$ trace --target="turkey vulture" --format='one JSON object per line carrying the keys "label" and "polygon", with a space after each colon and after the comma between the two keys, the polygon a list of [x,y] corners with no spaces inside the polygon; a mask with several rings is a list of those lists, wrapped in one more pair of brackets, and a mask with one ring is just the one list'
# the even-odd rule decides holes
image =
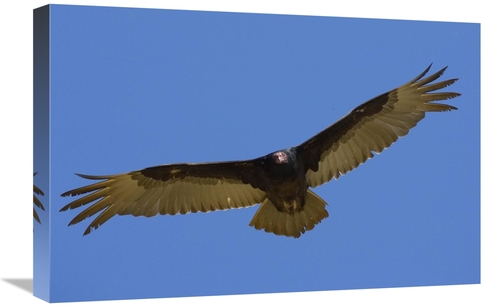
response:
{"label": "turkey vulture", "polygon": [[[35,194],[33,196],[33,203],[38,207],[43,210],[45,210],[42,204]],[[33,189],[34,193],[38,194],[43,196],[44,194],[37,186],[33,185]],[[37,212],[36,211],[34,207],[33,210],[33,216],[35,220],[39,223],[41,223],[40,219]],[[33,176],[34,176],[38,173],[34,173]]]}
{"label": "turkey vulture", "polygon": [[298,146],[277,151],[251,160],[210,163],[188,163],[160,165],[117,175],[97,176],[76,174],[81,177],[99,182],[65,192],[62,196],[74,196],[89,193],[63,207],[60,211],[76,208],[97,201],[78,214],[68,225],[72,225],[101,212],[85,230],[84,235],[97,228],[115,215],[152,216],[169,214],[170,215],[248,207],[261,204],[249,225],[267,232],[297,238],[328,216],[325,201],[309,189],[318,186],[347,173],[382,151],[408,132],[429,112],[457,110],[454,106],[431,102],[459,97],[459,92],[433,92],[453,84],[457,79],[451,79],[430,84],[441,76],[447,67],[423,79],[429,68],[404,85],[380,95],[360,105],[335,123]]}

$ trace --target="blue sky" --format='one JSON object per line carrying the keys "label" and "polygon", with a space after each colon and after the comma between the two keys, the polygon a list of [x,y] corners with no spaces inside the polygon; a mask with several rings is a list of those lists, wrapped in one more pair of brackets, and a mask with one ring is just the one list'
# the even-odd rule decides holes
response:
{"label": "blue sky", "polygon": [[[165,70],[167,59],[140,60],[134,55],[124,58],[126,51],[150,55],[155,49],[161,54],[162,42],[151,43],[148,51],[126,48],[120,51],[121,59],[111,52],[98,54],[108,66],[96,69],[97,63],[87,64],[98,59],[89,44],[70,39],[64,48],[72,51],[79,60],[63,59],[68,64],[65,84],[80,83],[65,91],[70,102],[84,101],[90,106],[127,101],[117,120],[134,124],[140,116],[147,118],[147,129],[158,133],[142,134],[125,125],[116,125],[106,130],[106,136],[122,130],[129,134],[129,140],[111,139],[92,146],[96,135],[80,135],[78,139],[61,137],[58,146],[65,148],[58,163],[70,165],[41,200],[52,201],[50,223],[54,235],[53,248],[63,250],[63,255],[54,258],[54,277],[66,270],[78,273],[78,277],[61,281],[54,291],[79,289],[79,296],[88,290],[98,297],[121,281],[126,283],[134,273],[138,278],[152,272],[171,291],[185,280],[179,271],[195,270],[199,286],[210,291],[200,278],[216,271],[219,284],[229,279],[223,273],[243,263],[251,273],[228,286],[252,290],[258,285],[264,287],[280,277],[283,282],[299,277],[312,287],[334,289],[385,286],[391,282],[451,283],[475,279],[477,254],[471,244],[477,241],[477,212],[471,199],[478,203],[479,141],[478,48],[460,29],[425,27],[408,31],[405,22],[393,27],[358,22],[348,28],[345,24],[315,32],[325,37],[314,52],[308,52],[300,42],[315,39],[306,34],[313,26],[301,28],[302,36],[278,35],[281,49],[249,48],[255,52],[241,61],[244,44],[220,52],[228,61],[192,61],[195,68],[184,66],[183,75],[170,76]],[[56,212],[70,199],[58,199],[61,192],[87,183],[71,174],[78,172],[101,174],[126,171],[163,163],[251,158],[279,148],[297,144],[332,123],[361,102],[407,81],[423,70],[430,62],[434,62],[432,72],[446,65],[451,66],[444,77],[460,77],[452,89],[464,95],[450,102],[460,109],[456,112],[430,115],[404,138],[388,150],[346,176],[314,191],[329,202],[330,217],[294,244],[246,226],[257,208],[189,216],[145,218],[115,217],[85,239],[81,235],[90,220],[76,226],[65,227],[77,211],[63,214]],[[39,301],[13,285],[31,275],[32,208],[12,205],[31,202],[31,144],[31,9],[46,4],[37,0],[10,5],[1,36],[15,44],[16,48],[7,48],[1,64],[10,77],[4,81],[6,100],[19,102],[6,104],[8,117],[2,121],[2,136],[6,143],[17,144],[14,150],[5,151],[2,166],[8,176],[5,211],[1,218],[3,245],[13,253],[4,253],[1,267],[3,300],[8,298],[35,304]],[[412,288],[384,291],[339,291],[315,293],[313,299],[321,297],[348,305],[368,297],[390,302],[405,300],[437,303],[435,293],[444,301],[469,299],[488,298],[496,271],[491,259],[495,259],[490,239],[495,232],[491,182],[483,179],[482,216],[482,285],[477,287]],[[489,54],[495,54],[495,45],[488,44],[495,22],[460,4],[449,14],[446,7],[434,2],[432,11],[424,10],[425,3],[411,11],[394,8],[387,11],[349,3],[321,9],[315,4],[278,8],[247,5],[240,8],[211,2],[208,6],[192,4],[191,8],[265,11],[402,18],[482,21],[483,74],[490,75],[496,66]],[[75,133],[78,127],[90,134],[98,131],[104,119],[90,109],[76,111],[67,133]],[[310,268],[319,268],[313,277],[302,270],[285,274],[274,259],[292,250],[301,252],[296,258],[305,257]],[[483,141],[488,144],[494,105],[486,103],[492,92],[491,79],[482,78]],[[120,47],[120,32],[137,26],[137,21],[112,33],[104,31],[99,36],[108,38],[108,44]],[[276,124],[292,121],[293,115],[304,123],[287,133],[274,134]],[[494,172],[496,165],[483,148],[483,175]],[[283,113],[283,117],[259,118],[251,114],[268,115],[254,107],[263,102],[263,108]],[[190,132],[181,107],[193,104],[188,110],[196,124]],[[210,60],[207,45],[217,43],[217,37],[210,36],[209,43],[196,41]],[[197,224],[204,238],[197,238],[191,232],[181,232]],[[95,272],[91,284],[80,284],[85,272]],[[124,253],[111,260],[104,258],[113,249]],[[147,108],[125,112],[139,100]],[[142,255],[150,255],[141,265],[129,265]],[[309,295],[292,296],[294,301],[310,301]],[[300,34],[297,26],[287,21],[285,28]],[[170,109],[165,112],[155,111],[163,101]],[[95,73],[102,70],[116,72],[113,77]],[[233,23],[218,36],[231,35]],[[122,1],[119,5],[157,5]],[[36,234],[44,232],[43,225],[33,225]],[[164,114],[161,122],[151,120],[156,113]],[[135,41],[146,42],[155,40],[144,35]],[[92,163],[77,160],[83,152]],[[466,261],[468,271],[454,269]],[[364,86],[354,90],[348,87],[352,82]],[[218,63],[238,63],[239,67],[218,65]],[[142,81],[149,87],[131,89]],[[147,71],[160,70],[154,77],[148,77]],[[279,28],[266,29],[269,38]],[[200,54],[193,49],[181,57]],[[181,81],[199,85],[181,87]],[[164,300],[143,301],[153,305]],[[211,251],[202,258],[198,251]],[[368,192],[371,199],[359,200]],[[202,76],[199,71],[209,71],[209,76]],[[228,74],[232,77],[224,83],[223,77]],[[121,46],[129,45],[122,36]],[[119,65],[131,59],[130,66]],[[288,109],[281,107],[285,101],[290,105]],[[87,48],[78,51],[77,43]],[[101,91],[97,85],[109,85]],[[227,302],[230,296],[216,301]],[[212,111],[215,101],[220,107]],[[44,212],[40,218],[50,220]],[[347,37],[344,32],[358,33]],[[85,119],[78,123],[77,115]]]}
{"label": "blue sky", "polygon": [[[479,283],[479,25],[473,24],[370,20],[338,18],[57,6],[52,8],[51,41],[51,179],[50,195],[51,267],[51,301],[61,301],[304,291]],[[330,217],[298,240],[271,235],[247,226],[257,208],[181,216],[138,217],[116,216],[90,235],[81,237],[90,219],[69,228],[65,225],[80,211],[57,212],[72,199],[58,197],[62,192],[90,183],[72,174],[114,174],[167,163],[249,159],[303,142],[366,100],[405,83],[425,69],[432,62],[432,71],[450,66],[443,78],[461,78],[450,90],[461,92],[463,97],[450,101],[459,111],[429,115],[407,136],[348,175],[314,190],[327,201]]]}

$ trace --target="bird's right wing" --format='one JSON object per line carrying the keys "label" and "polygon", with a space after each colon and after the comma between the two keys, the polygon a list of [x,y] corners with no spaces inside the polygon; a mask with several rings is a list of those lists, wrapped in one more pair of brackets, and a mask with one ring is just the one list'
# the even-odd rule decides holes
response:
{"label": "bird's right wing", "polygon": [[78,175],[87,179],[103,181],[66,192],[62,196],[87,194],[63,207],[61,211],[72,209],[97,201],[80,213],[69,224],[75,224],[101,211],[99,216],[94,219],[84,234],[88,234],[92,229],[96,229],[114,215],[153,216],[160,214],[185,214],[191,212],[205,212],[252,206],[262,202],[266,196],[260,177],[262,173],[260,160],[254,160],[212,163],[178,164],[163,165],[117,175],[101,176]]}

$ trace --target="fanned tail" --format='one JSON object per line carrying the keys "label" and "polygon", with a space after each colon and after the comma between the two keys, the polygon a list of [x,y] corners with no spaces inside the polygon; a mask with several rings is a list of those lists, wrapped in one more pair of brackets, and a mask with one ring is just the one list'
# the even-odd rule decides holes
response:
{"label": "fanned tail", "polygon": [[263,202],[251,221],[249,225],[254,227],[258,230],[264,229],[264,231],[273,233],[277,235],[281,235],[298,238],[302,234],[309,230],[311,230],[325,218],[329,216],[329,215],[325,208],[327,203],[312,191],[308,190],[306,197],[306,202],[302,211],[291,213],[282,212],[278,211],[275,205],[268,199]]}

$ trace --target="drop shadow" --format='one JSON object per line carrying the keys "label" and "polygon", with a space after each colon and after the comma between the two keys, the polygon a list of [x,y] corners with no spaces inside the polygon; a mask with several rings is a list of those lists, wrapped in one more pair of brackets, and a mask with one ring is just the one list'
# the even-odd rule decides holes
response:
{"label": "drop shadow", "polygon": [[13,285],[32,294],[33,294],[33,279],[29,278],[3,278],[3,282],[4,281]]}

